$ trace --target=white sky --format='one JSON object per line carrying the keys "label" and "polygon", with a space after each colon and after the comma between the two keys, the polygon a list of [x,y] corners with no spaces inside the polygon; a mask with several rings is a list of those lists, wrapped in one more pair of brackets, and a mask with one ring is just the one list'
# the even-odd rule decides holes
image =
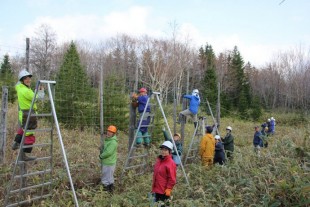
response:
{"label": "white sky", "polygon": [[18,53],[22,55],[25,53],[25,38],[34,36],[34,31],[42,24],[49,24],[57,35],[57,40],[61,42],[71,40],[79,40],[83,39],[90,42],[98,43],[117,34],[125,33],[132,36],[149,35],[153,37],[171,37],[172,33],[171,24],[175,23],[178,25],[179,39],[190,39],[193,46],[198,48],[207,44],[211,44],[216,54],[228,50],[232,50],[236,44],[245,62],[249,61],[255,66],[259,67],[270,61],[274,55],[280,51],[287,51],[301,45],[309,49],[310,45],[310,0],[286,0],[281,4],[282,0],[152,0],[27,0],[0,0],[1,9],[0,16],[0,61],[5,53],[14,54]]}

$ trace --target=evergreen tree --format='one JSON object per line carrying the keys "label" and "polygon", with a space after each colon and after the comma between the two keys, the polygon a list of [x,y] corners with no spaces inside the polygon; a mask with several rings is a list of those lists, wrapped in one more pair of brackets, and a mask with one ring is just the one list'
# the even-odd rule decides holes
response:
{"label": "evergreen tree", "polygon": [[127,129],[129,124],[128,103],[129,103],[127,94],[125,94],[125,78],[122,77],[115,73],[107,76],[108,77],[105,77],[103,88],[104,86],[103,94],[103,98],[104,102],[103,106],[104,110],[104,120],[105,128],[112,124],[116,126],[120,130],[125,130]]}
{"label": "evergreen tree", "polygon": [[216,68],[216,64],[215,66],[216,59],[212,46],[207,44],[204,51],[203,48],[200,48],[199,53],[199,57],[201,66],[205,73],[202,85],[203,86],[202,91],[203,92],[201,98],[206,97],[211,105],[213,111],[215,111],[217,99],[217,83]]}
{"label": "evergreen tree", "polygon": [[233,51],[232,54],[232,58],[230,62],[230,68],[232,79],[233,86],[234,86],[231,92],[230,97],[234,106],[236,107],[241,114],[241,117],[246,118],[247,118],[247,111],[251,105],[251,98],[249,82],[248,78],[245,73],[244,70],[244,62],[242,57],[236,46],[235,46]]}
{"label": "evergreen tree", "polygon": [[[0,80],[1,86],[7,86],[8,88],[8,101],[12,103],[16,100],[16,92],[14,86],[15,88],[16,79],[15,81],[13,70],[12,72],[12,67],[9,59],[9,55],[4,55],[4,58],[0,68]],[[0,89],[0,98],[2,95],[2,89]]]}
{"label": "evergreen tree", "polygon": [[[82,131],[86,125],[87,126],[99,124],[99,119],[93,119],[94,114],[98,114],[98,111],[97,100],[95,94],[95,90],[91,86],[90,82],[84,69],[81,64],[79,55],[75,45],[72,41],[69,47],[64,56],[63,62],[57,75],[56,79],[56,83],[55,104],[59,121],[63,123],[70,128],[75,128],[79,127]],[[94,109],[97,109],[97,112],[94,112]]]}

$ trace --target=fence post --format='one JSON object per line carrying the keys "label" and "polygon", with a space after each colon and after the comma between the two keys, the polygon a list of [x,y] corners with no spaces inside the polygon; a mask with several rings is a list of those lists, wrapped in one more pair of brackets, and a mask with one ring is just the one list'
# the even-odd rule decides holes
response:
{"label": "fence post", "polygon": [[8,103],[8,87],[6,86],[2,86],[2,101],[1,110],[0,127],[0,162],[2,165],[5,161],[5,157],[6,139],[6,123]]}

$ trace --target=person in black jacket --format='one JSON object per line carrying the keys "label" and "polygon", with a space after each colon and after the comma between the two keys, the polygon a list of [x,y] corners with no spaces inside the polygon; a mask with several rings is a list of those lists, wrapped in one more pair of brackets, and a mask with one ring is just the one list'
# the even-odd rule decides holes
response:
{"label": "person in black jacket", "polygon": [[227,133],[225,137],[223,139],[224,148],[228,159],[233,159],[234,145],[234,138],[231,132],[232,132],[232,127],[228,126],[227,128],[226,126],[226,133]]}
{"label": "person in black jacket", "polygon": [[224,147],[222,143],[221,139],[219,135],[215,135],[216,144],[215,145],[215,149],[214,164],[219,163],[221,165],[223,165],[225,161],[225,158]]}

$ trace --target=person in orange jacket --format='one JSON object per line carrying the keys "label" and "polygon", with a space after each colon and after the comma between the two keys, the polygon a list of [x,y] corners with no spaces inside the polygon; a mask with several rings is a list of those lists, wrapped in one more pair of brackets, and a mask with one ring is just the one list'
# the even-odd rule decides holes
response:
{"label": "person in orange jacket", "polygon": [[215,152],[215,139],[212,134],[211,134],[213,130],[211,126],[206,126],[206,133],[202,139],[200,143],[200,147],[199,154],[201,158],[202,162],[202,165],[207,167],[213,165],[213,161]]}
{"label": "person in orange jacket", "polygon": [[155,202],[159,202],[160,201],[166,202],[170,199],[171,193],[173,188],[176,183],[176,165],[172,158],[171,154],[173,149],[173,144],[169,141],[165,141],[160,147],[161,151],[161,155],[159,155],[155,164],[154,168],[153,181],[152,188],[152,192],[155,193]]}

